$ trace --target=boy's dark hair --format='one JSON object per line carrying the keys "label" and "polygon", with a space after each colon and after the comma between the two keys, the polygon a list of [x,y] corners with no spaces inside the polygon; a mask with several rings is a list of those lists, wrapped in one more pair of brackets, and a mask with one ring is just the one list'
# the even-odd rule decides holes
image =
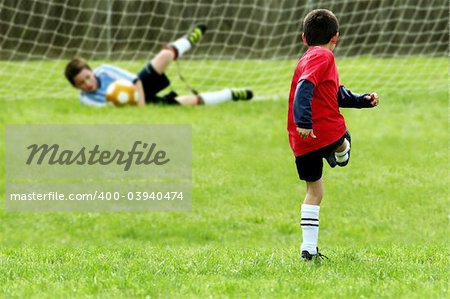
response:
{"label": "boy's dark hair", "polygon": [[74,86],[75,86],[74,78],[84,69],[88,69],[91,70],[90,66],[87,63],[84,59],[79,57],[76,57],[69,61],[70,62],[66,65],[65,72],[65,76],[70,83]]}
{"label": "boy's dark hair", "polygon": [[328,43],[334,35],[338,32],[339,28],[339,24],[337,19],[335,15],[330,11],[325,9],[317,9],[308,13],[304,19],[303,24],[303,32],[305,36],[307,44],[310,46],[323,45]]}

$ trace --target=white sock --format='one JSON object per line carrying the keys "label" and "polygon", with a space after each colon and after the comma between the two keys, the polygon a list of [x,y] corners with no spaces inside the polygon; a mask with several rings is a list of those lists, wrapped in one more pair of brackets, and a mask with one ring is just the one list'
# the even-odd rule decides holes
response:
{"label": "white sock", "polygon": [[192,47],[190,42],[189,41],[186,37],[182,37],[178,39],[171,43],[169,44],[178,50],[177,51],[177,58],[179,58],[180,57]]}
{"label": "white sock", "polygon": [[349,157],[348,153],[350,149],[350,144],[348,140],[346,139],[344,139],[344,144],[345,142],[346,148],[341,152],[335,152],[335,157],[337,162],[341,163],[347,161]]}
{"label": "white sock", "polygon": [[200,93],[199,95],[201,99],[203,104],[208,105],[212,105],[221,103],[226,102],[232,100],[232,93],[231,89],[224,89],[224,90],[213,92]]}
{"label": "white sock", "polygon": [[314,205],[303,204],[301,208],[301,224],[303,235],[303,241],[301,247],[301,251],[307,251],[311,254],[317,254],[318,239],[319,227],[319,212],[320,206]]}

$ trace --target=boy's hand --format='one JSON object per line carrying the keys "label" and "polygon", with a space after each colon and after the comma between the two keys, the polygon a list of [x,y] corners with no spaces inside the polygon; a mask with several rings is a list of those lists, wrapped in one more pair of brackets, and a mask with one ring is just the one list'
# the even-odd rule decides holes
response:
{"label": "boy's hand", "polygon": [[312,138],[316,138],[312,129],[308,129],[302,128],[297,127],[296,130],[299,135],[304,139],[308,138],[310,135]]}
{"label": "boy's hand", "polygon": [[376,92],[373,92],[366,96],[365,97],[366,100],[370,101],[370,103],[372,106],[373,107],[377,106],[379,101],[378,98],[378,96]]}

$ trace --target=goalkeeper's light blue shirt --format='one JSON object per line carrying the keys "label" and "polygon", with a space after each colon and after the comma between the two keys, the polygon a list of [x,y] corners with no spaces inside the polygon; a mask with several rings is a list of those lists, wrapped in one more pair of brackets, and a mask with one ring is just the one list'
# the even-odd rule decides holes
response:
{"label": "goalkeeper's light blue shirt", "polygon": [[106,105],[106,91],[108,86],[113,82],[119,79],[124,79],[133,82],[137,79],[137,75],[131,73],[120,68],[109,65],[102,65],[92,71],[97,79],[98,85],[98,89],[93,92],[86,92],[82,91],[80,94],[80,103],[84,105],[95,106],[101,107]]}

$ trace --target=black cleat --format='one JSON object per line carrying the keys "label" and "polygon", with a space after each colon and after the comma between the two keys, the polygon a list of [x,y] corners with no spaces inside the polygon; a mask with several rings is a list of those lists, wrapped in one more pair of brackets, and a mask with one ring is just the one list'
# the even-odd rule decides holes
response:
{"label": "black cleat", "polygon": [[196,24],[189,32],[187,35],[187,39],[188,39],[192,46],[194,46],[200,41],[207,29],[207,26],[204,24]]}
{"label": "black cleat", "polygon": [[317,253],[315,254],[311,254],[307,251],[305,250],[301,252],[301,258],[306,261],[312,261],[314,259],[318,260],[319,259],[325,259],[323,258],[329,259],[328,257],[320,253],[318,247],[317,249]]}
{"label": "black cleat", "polygon": [[333,168],[337,165],[336,156],[335,158],[335,153],[333,150],[332,152],[327,159],[326,159],[330,167]]}
{"label": "black cleat", "polygon": [[248,89],[232,89],[232,98],[234,101],[243,100],[250,100],[253,98],[253,94],[252,90]]}

